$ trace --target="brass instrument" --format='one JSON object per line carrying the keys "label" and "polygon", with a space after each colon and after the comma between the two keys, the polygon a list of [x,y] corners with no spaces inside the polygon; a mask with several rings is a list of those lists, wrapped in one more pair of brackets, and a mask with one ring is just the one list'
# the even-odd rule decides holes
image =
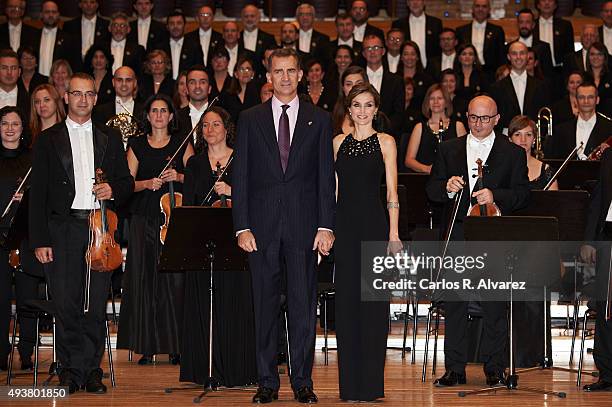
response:
{"label": "brass instrument", "polygon": [[126,146],[129,138],[141,136],[143,133],[141,128],[137,120],[121,102],[122,101],[118,100],[119,105],[126,111],[117,114],[112,117],[106,122],[106,126],[117,129],[120,133],[125,147]]}
{"label": "brass instrument", "polygon": [[553,122],[553,117],[551,109],[545,106],[540,108],[537,114],[536,127],[536,131],[535,150],[534,154],[536,159],[540,160],[544,158],[543,141],[541,124],[542,120],[547,122],[547,131],[546,136],[551,138],[552,134]]}

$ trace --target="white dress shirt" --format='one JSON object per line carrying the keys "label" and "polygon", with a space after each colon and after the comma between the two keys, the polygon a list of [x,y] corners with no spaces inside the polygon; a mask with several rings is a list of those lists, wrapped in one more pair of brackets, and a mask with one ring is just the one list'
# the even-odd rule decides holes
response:
{"label": "white dress shirt", "polygon": [[0,89],[0,108],[7,106],[16,106],[17,104],[18,88],[16,85],[11,91],[7,92],[2,89]]}
{"label": "white dress shirt", "polygon": [[9,23],[8,22],[10,47],[16,52],[17,52],[20,46],[20,40],[22,28],[22,24],[20,21],[18,25],[13,25]]}
{"label": "white dress shirt", "polygon": [[524,103],[526,87],[527,78],[527,74],[526,70],[521,73],[518,73],[511,69],[510,76],[516,95],[520,109],[522,115],[524,111]]}
{"label": "white dress shirt", "polygon": [[446,55],[445,53],[442,53],[441,67],[441,71],[443,71],[446,69],[453,69],[456,56],[456,52],[454,52],[450,55]]}
{"label": "white dress shirt", "polygon": [[587,60],[588,52],[587,50],[583,48],[581,51],[583,66],[586,71],[587,65]]}
{"label": "white dress shirt", "polygon": [[114,58],[112,70],[113,74],[119,67],[123,66],[123,60],[126,42],[126,38],[118,42],[113,39],[111,41],[111,52]]}
{"label": "white dress shirt", "polygon": [[311,27],[311,29],[307,31],[303,31],[301,28],[299,31],[299,50],[308,54],[310,51],[311,42],[313,30]]}
{"label": "white dress shirt", "polygon": [[367,24],[368,23],[365,23],[360,26],[355,25],[353,33],[355,41],[363,42],[364,37]]}
{"label": "white dress shirt", "polygon": [[[290,144],[291,144],[293,137],[295,126],[296,126],[299,109],[299,99],[297,95],[294,99],[288,103],[289,107],[286,112],[288,116],[289,120]],[[271,102],[273,117],[277,140],[278,140],[279,124],[280,119],[282,112],[282,106],[286,104],[282,102],[273,95]]]}
{"label": "white dress shirt", "polygon": [[604,44],[610,53],[611,51],[612,53],[612,28],[608,28],[608,27],[604,25],[603,28],[603,39]]}
{"label": "white dress shirt", "polygon": [[[191,121],[192,129],[196,126],[201,116],[207,108],[208,106],[208,101],[200,108],[202,109],[198,109],[195,107],[190,103],[189,104],[190,113],[189,113]],[[193,133],[193,138],[194,144],[195,146],[196,140],[196,132]]]}
{"label": "white dress shirt", "polygon": [[532,47],[533,41],[533,35],[529,35],[531,36],[525,38],[521,36],[519,36],[518,41],[524,44],[528,47]]}
{"label": "white dress shirt", "polygon": [[353,48],[354,38],[355,37],[350,37],[349,39],[345,41],[339,37],[338,38],[338,46],[342,45],[346,45],[352,48]]}
{"label": "white dress shirt", "polygon": [[89,48],[93,45],[95,38],[95,29],[97,18],[95,15],[91,20],[84,17],[81,18],[82,49],[81,52],[84,57]]}
{"label": "white dress shirt", "polygon": [[612,202],[608,210],[606,218],[606,222],[612,222]]}
{"label": "white dress shirt", "polygon": [[170,45],[172,65],[173,79],[175,80],[178,78],[181,55],[183,45],[184,37],[182,37],[178,40],[170,39]]}
{"label": "white dress shirt", "polygon": [[238,45],[236,45],[233,49],[227,48],[227,45],[226,48],[229,54],[228,70],[228,74],[232,77],[234,73],[234,69],[237,62],[238,52]]}
{"label": "white dress shirt", "polygon": [[466,148],[467,164],[468,174],[469,194],[470,198],[477,181],[478,169],[476,161],[480,158],[484,165],[488,158],[492,149],[495,139],[495,132],[490,132],[492,133],[482,140],[479,140],[470,133],[468,134],[466,142]]}
{"label": "white dress shirt", "polygon": [[479,61],[483,66],[486,62],[484,58],[484,45],[486,28],[487,20],[482,23],[478,23],[477,21],[472,21],[472,43],[477,50]]}
{"label": "white dress shirt", "polygon": [[367,75],[370,83],[380,94],[381,90],[381,87],[383,74],[384,70],[382,64],[377,71],[373,71],[368,66],[366,69]]}
{"label": "white dress shirt", "polygon": [[209,48],[212,34],[212,29],[210,29],[206,31],[203,31],[200,27],[199,30],[199,38],[201,47],[203,54],[203,63],[205,67],[207,65]]}
{"label": "white dress shirt", "polygon": [[92,192],[95,177],[93,139],[92,123],[91,119],[82,125],[73,121],[67,116],[66,123],[68,131],[71,148],[74,173],[75,189],[75,196],[71,206],[72,209],[91,209],[99,207]]}
{"label": "white dress shirt", "polygon": [[116,96],[115,110],[115,114],[124,113],[128,113],[133,116],[134,109],[134,105],[135,103],[133,98],[131,98],[127,101],[122,101],[120,97]]}
{"label": "white dress shirt", "polygon": [[400,59],[400,55],[398,54],[397,56],[393,56],[389,53],[386,54],[389,70],[392,74],[397,72],[397,67]]}
{"label": "white dress shirt", "polygon": [[553,27],[553,16],[548,19],[541,17],[538,20],[539,28],[539,32],[540,40],[544,42],[548,43],[551,51],[553,66],[557,66],[557,64],[555,56],[553,42],[554,44]]}
{"label": "white dress shirt", "polygon": [[242,34],[243,40],[243,44],[245,49],[255,52],[256,50],[257,44],[258,28],[255,28],[254,30],[250,32],[246,30],[244,30]]}
{"label": "white dress shirt", "polygon": [[138,43],[146,49],[147,47],[147,42],[149,34],[151,21],[151,16],[149,16],[145,19],[138,18],[137,22],[138,38]]}
{"label": "white dress shirt", "polygon": [[409,15],[410,39],[415,42],[416,42],[419,47],[421,60],[424,68],[427,66],[426,45],[426,18],[425,13],[422,13],[420,17],[417,17],[412,14]]}
{"label": "white dress shirt", "polygon": [[583,143],[583,148],[578,151],[577,155],[580,160],[586,160],[587,158],[584,152],[584,148],[587,144],[591,133],[596,123],[597,115],[598,114],[594,113],[591,118],[585,121],[580,115],[578,115],[576,131],[576,147]]}
{"label": "white dress shirt", "polygon": [[57,27],[49,29],[43,26],[41,37],[41,41],[39,51],[39,58],[38,62],[39,68],[39,73],[46,76],[50,76],[50,71],[53,61],[53,55],[55,43],[57,32]]}

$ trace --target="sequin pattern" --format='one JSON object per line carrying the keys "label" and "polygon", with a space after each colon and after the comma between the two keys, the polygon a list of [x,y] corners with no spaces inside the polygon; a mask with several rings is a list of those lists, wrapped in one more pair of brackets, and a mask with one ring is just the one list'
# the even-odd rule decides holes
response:
{"label": "sequin pattern", "polygon": [[381,150],[377,134],[373,134],[373,135],[365,139],[359,141],[354,138],[350,133],[343,141],[340,147],[339,151],[343,154],[350,156],[359,156],[368,155],[376,152],[380,152]]}

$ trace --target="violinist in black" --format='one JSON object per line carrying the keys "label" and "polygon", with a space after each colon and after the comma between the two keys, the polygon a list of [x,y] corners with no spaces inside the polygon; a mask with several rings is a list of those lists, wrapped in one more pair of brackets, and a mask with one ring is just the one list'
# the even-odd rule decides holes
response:
{"label": "violinist in black", "polygon": [[[154,354],[169,354],[172,364],[179,364],[182,317],[183,275],[178,273],[157,273],[157,264],[161,250],[160,227],[164,222],[164,215],[160,210],[160,198],[169,191],[170,184],[178,194],[182,191],[184,165],[194,153],[190,142],[181,147],[183,137],[179,136],[176,113],[169,96],[159,93],[149,98],[145,104],[143,122],[146,136],[130,138],[127,158],[130,172],[135,179],[135,191],[130,203],[130,220],[129,243],[126,262],[126,275],[117,341],[117,348],[128,349],[143,355],[138,364],[152,364]],[[170,167],[160,174],[177,150],[177,154]]]}
{"label": "violinist in black", "polygon": [[[242,271],[223,271],[214,275],[215,285],[215,305],[213,359],[213,376],[226,386],[246,385],[257,381],[254,341],[254,324],[250,273]],[[204,150],[199,154],[190,158],[185,171],[185,181],[183,191],[183,204],[191,206],[211,206],[215,201],[226,202],[231,198],[231,181],[233,150],[230,146],[235,135],[235,127],[231,120],[230,114],[221,107],[214,106],[205,114],[201,125],[196,130],[197,138],[203,138]],[[210,275],[200,271],[186,272],[184,326],[190,326],[183,333],[180,380],[203,384],[209,375],[208,364],[209,325],[208,317]],[[224,175],[219,179],[221,171]]]}

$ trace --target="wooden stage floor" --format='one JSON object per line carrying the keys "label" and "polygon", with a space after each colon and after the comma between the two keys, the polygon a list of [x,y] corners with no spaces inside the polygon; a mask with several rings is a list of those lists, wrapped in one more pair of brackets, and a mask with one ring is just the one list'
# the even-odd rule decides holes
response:
{"label": "wooden stage floor", "polygon": [[[566,392],[568,397],[563,399],[517,391],[511,392],[502,390],[494,394],[474,396],[463,398],[458,397],[457,391],[484,388],[484,378],[481,365],[469,365],[467,371],[468,385],[450,389],[440,389],[432,387],[431,364],[431,352],[427,383],[421,383],[422,346],[417,345],[416,364],[410,364],[410,353],[404,361],[399,350],[388,350],[385,377],[385,397],[383,402],[377,403],[392,406],[511,406],[612,406],[612,393],[587,394],[576,387],[576,374],[559,371],[538,371],[522,374],[519,378],[519,387],[526,386]],[[159,356],[159,362],[152,366],[137,366],[136,359],[129,363],[127,351],[113,351],[116,372],[117,388],[110,388],[110,379],[103,379],[109,389],[106,395],[90,395],[80,391],[66,399],[59,399],[55,401],[0,401],[0,406],[165,406],[169,407],[194,405],[192,400],[198,391],[177,392],[165,395],[164,388],[171,386],[190,386],[178,381],[179,366],[169,365],[166,355]],[[345,406],[350,404],[339,400],[338,394],[336,352],[330,352],[329,366],[325,366],[322,352],[317,349],[313,377],[320,406]],[[213,393],[203,401],[204,405],[215,406],[250,406],[254,389],[239,389]],[[558,349],[568,349],[568,338],[555,338],[553,345],[555,363],[559,366],[568,366],[569,352]],[[280,401],[270,404],[274,406],[297,406],[289,387],[287,375],[281,375]],[[50,350],[41,350],[42,361],[41,372],[47,370],[51,354]],[[31,383],[31,375],[20,376],[13,380],[14,385],[27,385]],[[586,355],[586,370],[594,369],[592,355]],[[444,372],[442,353],[440,350],[437,375]],[[592,377],[584,376],[583,383],[592,382]],[[400,336],[394,334],[392,340],[401,340]],[[105,356],[103,368],[108,372]],[[46,372],[41,374],[43,381],[46,377]],[[0,380],[5,380],[2,373]]]}

